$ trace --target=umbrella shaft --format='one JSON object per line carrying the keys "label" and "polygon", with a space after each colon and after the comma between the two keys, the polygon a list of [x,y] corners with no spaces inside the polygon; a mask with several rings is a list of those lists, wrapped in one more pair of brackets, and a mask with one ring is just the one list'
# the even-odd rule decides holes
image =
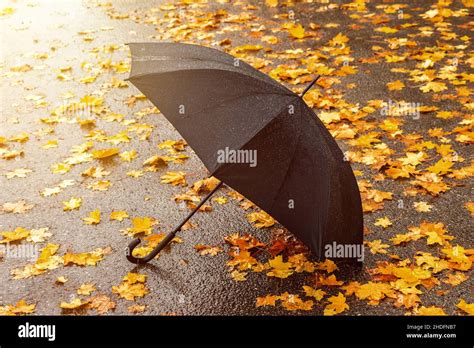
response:
{"label": "umbrella shaft", "polygon": [[320,75],[318,75],[305,89],[300,95],[301,99],[306,93],[307,92],[308,92],[317,81],[320,77]]}
{"label": "umbrella shaft", "polygon": [[149,254],[142,258],[135,258],[132,254],[134,248],[140,243],[140,239],[134,240],[129,246],[129,254],[127,258],[130,262],[138,264],[144,264],[148,262],[153,259],[156,255],[170,243],[175,236],[178,231],[180,231],[183,226],[201,207],[223,184],[222,182],[219,182],[213,190],[209,192],[207,196],[203,198],[195,208],[183,219],[181,223],[160,242]]}
{"label": "umbrella shaft", "polygon": [[222,181],[216,185],[214,189],[209,192],[207,196],[202,199],[199,203],[188,215],[175,229],[175,230],[170,233],[167,237],[171,235],[175,235],[191,217],[195,214],[208,199],[220,188],[223,183],[222,184]]}

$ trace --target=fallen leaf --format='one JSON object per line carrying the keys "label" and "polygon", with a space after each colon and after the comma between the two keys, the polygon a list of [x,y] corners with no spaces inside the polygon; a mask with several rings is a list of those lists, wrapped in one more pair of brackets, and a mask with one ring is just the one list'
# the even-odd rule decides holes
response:
{"label": "fallen leaf", "polygon": [[90,225],[95,225],[100,223],[101,217],[101,213],[99,210],[95,210],[95,211],[90,212],[88,217],[83,218],[84,223]]}
{"label": "fallen leaf", "polygon": [[63,201],[63,210],[66,211],[70,211],[79,209],[82,203],[82,198],[76,198],[72,197],[69,201]]}
{"label": "fallen leaf", "polygon": [[66,302],[62,301],[60,304],[60,308],[68,310],[71,310],[78,309],[85,306],[89,303],[88,301],[84,301],[78,298],[74,298],[72,301],[68,302]]}
{"label": "fallen leaf", "polygon": [[268,265],[269,265],[271,269],[267,274],[267,276],[275,277],[284,279],[285,278],[289,277],[290,275],[294,273],[294,271],[292,268],[292,264],[287,262],[283,262],[283,259],[281,255],[279,255],[275,257],[275,258],[268,261]]}
{"label": "fallen leaf", "polygon": [[343,294],[339,292],[337,296],[332,296],[328,298],[329,304],[325,307],[324,311],[324,315],[326,316],[330,316],[341,313],[348,309],[349,309],[349,307],[346,303],[346,299],[344,295]]}
{"label": "fallen leaf", "polygon": [[164,183],[168,183],[174,186],[180,185],[182,186],[186,186],[185,173],[181,171],[177,171],[179,172],[168,172],[164,175],[161,176],[161,182]]}
{"label": "fallen leaf", "polygon": [[255,227],[260,228],[269,227],[273,226],[276,222],[271,216],[262,210],[261,211],[248,214],[247,215],[247,220],[250,222],[255,224]]}
{"label": "fallen leaf", "polygon": [[320,289],[315,289],[309,286],[304,285],[303,288],[305,292],[306,296],[312,297],[319,301],[323,298],[326,293]]}
{"label": "fallen leaf", "polygon": [[96,290],[94,284],[90,283],[84,283],[86,284],[82,284],[77,291],[77,294],[82,295],[89,295]]}

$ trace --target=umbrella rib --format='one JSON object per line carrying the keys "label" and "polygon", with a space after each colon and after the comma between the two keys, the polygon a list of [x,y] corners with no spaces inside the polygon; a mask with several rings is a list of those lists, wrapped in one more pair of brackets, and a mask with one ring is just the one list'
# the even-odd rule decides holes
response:
{"label": "umbrella rib", "polygon": [[[255,69],[251,70],[247,69],[242,69],[235,71],[228,68],[232,68],[236,69],[236,67],[222,62],[209,60],[205,60],[193,58],[188,58],[184,59],[180,59],[183,61],[188,60],[193,61],[193,60],[202,62],[206,63],[206,62],[210,63],[219,64],[228,69],[201,68],[204,70],[220,70],[229,72],[233,72],[239,74],[255,79],[272,86],[283,91],[288,91],[294,93],[283,85],[279,83],[275,80]],[[143,76],[149,76],[153,74],[157,74],[158,75],[164,73],[173,72],[175,71],[168,71],[148,73],[141,73],[133,75],[133,70],[128,79],[136,78]],[[201,70],[199,69],[182,69],[177,71],[196,70]],[[138,59],[134,58],[132,59],[136,61]],[[171,62],[171,59],[166,60]],[[257,72],[257,74],[254,73]]]}
{"label": "umbrella rib", "polygon": [[[238,147],[238,149],[241,149],[245,147],[249,142],[253,140],[254,137],[266,127],[267,127],[269,123],[276,118],[276,117],[271,120],[271,121],[267,123],[266,123],[256,131],[250,137],[247,141]],[[214,176],[214,175],[218,170],[226,165],[226,163],[221,163],[214,169],[210,175],[210,176]],[[280,115],[283,110],[288,107],[289,103],[286,103],[276,114],[276,115]],[[299,99],[300,98],[296,95],[295,94],[295,99]],[[300,131],[299,135],[302,132]],[[298,140],[299,142],[299,138],[298,136]]]}
{"label": "umbrella rib", "polygon": [[[235,64],[231,64],[230,60],[234,61],[235,57],[224,52],[218,51],[228,56],[229,62],[209,59],[203,59],[195,57],[188,57],[159,55],[150,55],[144,56],[132,55],[132,59],[136,61],[142,62],[153,61],[162,61],[179,60],[184,61],[188,60],[193,61],[207,62],[211,62],[221,64],[225,66],[236,68]],[[262,73],[258,70],[254,68],[249,64],[239,59],[239,61],[243,63],[243,67],[245,68],[245,72],[249,73],[253,77],[263,81],[263,82],[270,83],[277,87],[283,86],[275,80]]]}
{"label": "umbrella rib", "polygon": [[[296,144],[296,145],[293,152],[292,158],[288,166],[287,166],[285,174],[279,188],[278,189],[273,199],[272,205],[270,210],[272,210],[275,204],[276,200],[276,199],[280,193],[281,190],[284,185],[289,173],[291,167],[294,161],[296,153],[300,143],[302,132],[300,126],[299,128],[298,138]],[[301,113],[300,116],[301,118]]]}
{"label": "umbrella rib", "polygon": [[[323,131],[322,130],[321,134],[325,143],[330,150],[333,156],[337,158],[339,156],[343,155],[342,151],[339,147],[335,148],[331,142],[333,139],[335,143],[336,141],[335,139],[329,132],[327,133]],[[304,102],[304,108],[305,106],[308,110],[308,114],[310,119],[313,119],[316,123],[317,126],[322,129],[326,129],[326,128],[324,124],[315,112]],[[312,117],[311,113],[315,116],[316,117]]]}
{"label": "umbrella rib", "polygon": [[239,95],[241,96],[230,98],[225,100],[219,104],[216,104],[194,112],[185,115],[184,118],[187,118],[194,115],[219,107],[223,106],[229,103],[229,102],[236,101],[242,98],[257,95],[281,95],[278,93],[250,93],[252,94]]}

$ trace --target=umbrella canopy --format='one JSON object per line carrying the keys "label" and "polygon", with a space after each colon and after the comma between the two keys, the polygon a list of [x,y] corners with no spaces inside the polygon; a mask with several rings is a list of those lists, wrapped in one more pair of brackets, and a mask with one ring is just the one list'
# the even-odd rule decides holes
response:
{"label": "umbrella canopy", "polygon": [[363,241],[363,222],[360,195],[352,170],[335,141],[319,119],[300,97],[276,81],[245,63],[232,56],[217,50],[195,45],[172,43],[131,43],[130,47],[132,55],[132,68],[129,80],[161,111],[193,149],[212,175],[243,195],[271,215],[309,247],[318,258],[324,257],[325,245],[342,244],[360,245]]}

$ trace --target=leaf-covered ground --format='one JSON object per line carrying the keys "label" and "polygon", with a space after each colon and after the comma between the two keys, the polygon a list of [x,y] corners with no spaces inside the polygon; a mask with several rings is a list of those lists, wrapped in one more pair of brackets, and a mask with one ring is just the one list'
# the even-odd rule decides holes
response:
{"label": "leaf-covered ground", "polygon": [[[13,1],[1,1],[0,22],[2,26],[0,164],[0,314],[240,314],[371,315],[474,314],[472,273],[473,249],[472,154],[473,132],[472,69],[474,62],[471,46],[473,25],[468,16],[474,7],[472,1],[332,1],[316,3],[276,1],[257,2],[237,1],[127,2],[83,1],[69,2]],[[365,259],[362,269],[332,261],[314,262],[305,248],[270,217],[237,193],[223,188],[185,228],[157,261],[136,269],[124,259],[125,247],[136,235],[147,239],[137,253],[146,254],[217,182],[206,179],[206,170],[181,137],[145,97],[124,81],[130,70],[129,50],[123,43],[137,41],[176,41],[202,44],[230,52],[298,92],[317,75],[323,76],[305,98],[336,139],[354,168],[363,200],[365,227]]]}

